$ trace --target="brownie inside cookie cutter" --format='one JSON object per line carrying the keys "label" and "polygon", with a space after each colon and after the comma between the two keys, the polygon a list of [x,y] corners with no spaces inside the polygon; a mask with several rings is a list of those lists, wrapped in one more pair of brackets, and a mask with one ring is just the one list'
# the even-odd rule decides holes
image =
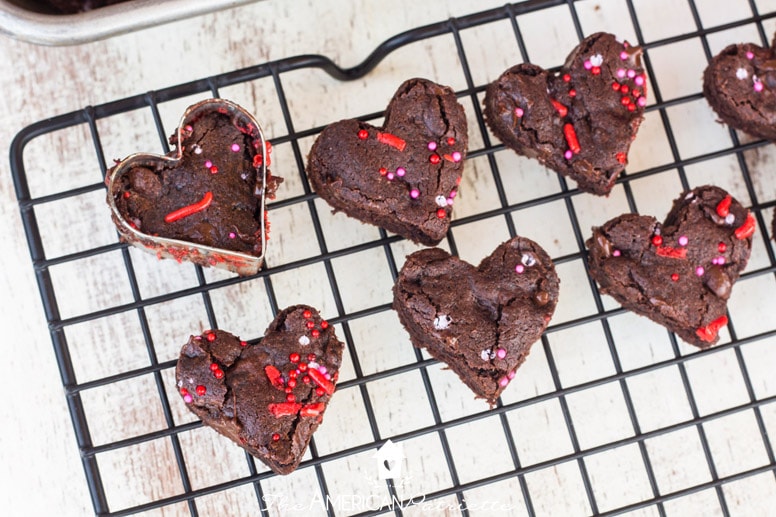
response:
{"label": "brownie inside cookie cutter", "polygon": [[[208,99],[190,106],[185,112],[171,141],[177,147],[166,155],[142,153],[133,154],[122,160],[109,170],[106,179],[108,189],[107,200],[113,220],[122,240],[141,249],[154,254],[159,258],[172,258],[179,262],[186,261],[206,267],[214,267],[228,270],[242,276],[254,274],[261,268],[265,256],[267,240],[267,226],[265,204],[267,190],[268,166],[270,147],[257,120],[248,112],[236,104],[224,99]],[[117,203],[118,198],[127,193],[123,191],[124,178],[134,169],[141,167],[156,171],[175,168],[182,162],[188,138],[192,135],[192,124],[213,112],[228,116],[232,124],[251,139],[254,166],[257,174],[254,193],[258,200],[255,220],[258,224],[254,253],[231,250],[181,239],[146,233],[123,214]],[[182,208],[194,211],[208,207],[213,196],[208,191],[200,202]]]}

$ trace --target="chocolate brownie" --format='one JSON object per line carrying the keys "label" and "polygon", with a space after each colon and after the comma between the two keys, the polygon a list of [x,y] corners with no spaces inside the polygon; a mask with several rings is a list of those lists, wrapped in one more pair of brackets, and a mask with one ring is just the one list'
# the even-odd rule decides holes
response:
{"label": "chocolate brownie", "polygon": [[626,167],[628,151],[642,121],[646,98],[646,77],[640,62],[641,48],[618,42],[612,34],[596,33],[586,38],[570,54],[559,72],[551,73],[533,64],[520,64],[507,70],[487,88],[484,103],[485,120],[492,131],[505,145],[520,154],[537,160],[547,167],[576,181],[580,190],[599,195],[608,195],[618,176]]}
{"label": "chocolate brownie", "polygon": [[556,307],[559,289],[559,280],[550,257],[538,244],[526,238],[516,237],[500,245],[477,268],[437,248],[421,250],[408,256],[393,289],[393,305],[414,346],[427,349],[432,356],[448,365],[475,394],[493,405],[528,355],[531,346],[543,333]]}
{"label": "chocolate brownie", "polygon": [[770,140],[776,140],[776,57],[776,39],[770,48],[763,48],[752,43],[733,44],[725,48],[711,60],[704,72],[703,85],[703,92],[708,102],[722,121],[730,126],[757,137]]}
{"label": "chocolate brownie", "polygon": [[63,14],[74,14],[124,2],[128,0],[43,0],[39,3],[51,7],[56,13]]}
{"label": "chocolate brownie", "polygon": [[336,337],[333,329],[312,306],[296,305],[281,311],[269,326],[264,337],[259,343],[252,345],[223,330],[212,330],[191,338],[182,348],[176,370],[177,388],[188,408],[206,424],[238,444],[265,463],[277,474],[288,474],[298,466],[313,434],[322,421],[324,411],[335,389],[344,345]]}
{"label": "chocolate brownie", "polygon": [[755,220],[751,213],[720,187],[703,186],[684,193],[676,200],[662,225],[653,217],[634,214],[621,215],[596,228],[587,243],[590,274],[599,283],[601,292],[612,296],[625,308],[649,318],[674,332],[687,342],[701,348],[710,347],[718,341],[718,331],[727,324],[726,307],[733,285],[746,265],[751,251],[751,238],[755,230]]}
{"label": "chocolate brownie", "polygon": [[[106,179],[108,190],[107,201],[112,211],[112,218],[123,239],[162,258],[186,260],[205,266],[223,267],[242,275],[255,273],[261,265],[269,227],[264,207],[265,198],[272,199],[282,178],[274,177],[269,170],[271,144],[262,142],[263,137],[255,119],[238,105],[222,99],[207,99],[188,108],[175,135],[169,139],[175,149],[166,156],[138,153],[118,161],[108,172]],[[265,146],[267,156],[264,164]]]}
{"label": "chocolate brownie", "polygon": [[373,224],[422,244],[435,245],[443,239],[449,227],[453,202],[457,194],[467,150],[467,123],[463,107],[458,103],[453,90],[424,79],[410,79],[400,86],[386,109],[384,125],[379,128],[354,119],[340,121],[327,126],[315,141],[309,156],[307,171],[310,182],[317,193],[335,209],[364,222]]}

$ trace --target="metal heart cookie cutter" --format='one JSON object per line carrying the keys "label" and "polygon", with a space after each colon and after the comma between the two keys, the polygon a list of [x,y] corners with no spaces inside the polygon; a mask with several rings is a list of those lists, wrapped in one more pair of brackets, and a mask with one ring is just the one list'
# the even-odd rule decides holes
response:
{"label": "metal heart cookie cutter", "polygon": [[[242,276],[255,274],[261,268],[265,256],[267,240],[267,225],[265,203],[268,188],[267,181],[271,176],[268,170],[270,147],[257,120],[243,108],[232,102],[222,99],[206,99],[187,108],[171,141],[176,149],[165,155],[139,153],[133,154],[122,160],[109,170],[106,177],[107,192],[107,202],[111,210],[111,217],[123,241],[154,254],[159,258],[173,258],[179,262],[186,261],[206,267],[214,267],[228,270]],[[128,219],[118,206],[117,199],[128,194],[124,187],[123,178],[138,167],[149,169],[155,173],[175,168],[181,164],[186,148],[186,140],[193,134],[193,124],[206,115],[216,113],[229,117],[230,122],[244,134],[252,139],[249,151],[256,174],[256,180],[253,192],[258,199],[254,220],[258,223],[257,241],[254,250],[255,254],[221,248],[180,239],[148,234],[141,230],[142,224]],[[208,191],[199,206],[193,205],[183,208],[191,210],[205,210],[213,196]],[[239,151],[237,144],[233,144],[232,151]]]}

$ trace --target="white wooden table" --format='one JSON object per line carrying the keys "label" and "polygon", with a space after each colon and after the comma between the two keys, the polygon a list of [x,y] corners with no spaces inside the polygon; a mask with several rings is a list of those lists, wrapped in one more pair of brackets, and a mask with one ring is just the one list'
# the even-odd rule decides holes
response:
{"label": "white wooden table", "polygon": [[[75,47],[48,48],[0,37],[0,148],[7,150],[14,135],[26,125],[50,116],[288,56],[311,53],[327,55],[342,66],[354,66],[385,38],[416,26],[502,5],[504,0],[380,1],[267,0],[253,4]],[[0,382],[4,411],[0,447],[0,504],[3,515],[89,515],[93,512],[20,219],[7,159],[0,160],[0,236],[6,245],[0,282],[5,360]],[[438,44],[430,41],[422,53],[398,51],[364,80],[343,86],[323,77],[318,84],[288,81],[293,93],[310,86],[310,98],[294,97],[293,114],[310,127],[325,124],[344,114],[357,115],[381,110],[397,84],[411,75],[424,74],[459,89],[466,88],[455,60]],[[612,384],[568,396],[582,449],[633,435],[620,392]],[[643,433],[693,417],[674,365],[628,381]],[[748,399],[733,349],[688,363],[686,370],[700,415],[740,405]],[[614,374],[601,329],[587,326],[550,340],[563,387]],[[660,489],[669,492],[711,480],[691,428],[647,444]],[[710,423],[706,429],[721,476],[769,462],[750,411]],[[520,435],[523,462],[536,462],[571,453],[559,405],[550,402],[513,413],[509,420]],[[527,481],[537,515],[580,515],[590,512],[573,461],[538,473]],[[616,493],[650,492],[642,472],[631,477],[629,464],[640,461],[634,445],[588,458],[588,467],[601,509],[622,504]],[[642,318],[627,315],[611,320],[624,370],[672,357],[663,329]],[[652,57],[665,99],[698,92],[705,57],[693,43],[687,47],[656,49]],[[717,124],[705,103],[699,100],[672,112],[682,158],[731,145],[726,130]],[[482,84],[521,59],[515,45],[500,51],[504,29],[468,33],[465,39],[476,84]],[[773,275],[738,286],[731,302],[741,332],[773,328]],[[725,502],[733,515],[764,515],[776,507],[776,484],[772,473],[724,485]],[[375,372],[413,358],[405,335],[390,314],[378,329],[394,329],[373,343],[369,327],[355,333],[371,351],[361,367]],[[515,215],[518,230],[543,244],[554,257],[575,251],[570,228],[551,225],[557,205]],[[637,3],[648,38],[655,40],[695,28],[685,5],[675,9],[668,0]],[[505,186],[512,201],[528,199],[557,180],[533,162],[519,160],[504,150],[497,155],[503,169],[515,168],[514,180]],[[672,162],[657,113],[649,115],[630,156],[632,171]],[[527,38],[534,45],[533,62],[559,66],[570,47],[555,47],[552,41],[574,41],[575,34],[538,22],[522,24]],[[746,350],[745,360],[758,399],[775,395],[776,344],[773,339]],[[417,387],[386,384],[379,393],[378,418],[386,420],[386,437],[428,423],[410,411],[396,412],[389,403],[404,404],[403,394]],[[106,468],[115,474],[126,468],[126,487],[116,486],[112,496],[121,508],[124,487],[167,495],[167,455],[147,451],[160,477],[138,480],[136,474],[149,466],[116,463]],[[675,175],[662,174],[639,182],[635,189],[641,211],[662,217],[680,187]],[[470,164],[455,216],[462,217],[486,209],[493,200],[484,162]],[[409,446],[405,494],[444,486],[447,468],[422,460],[423,442]],[[584,314],[586,280],[577,263],[560,267],[563,297],[554,321],[569,321]],[[620,186],[609,200],[575,197],[582,230],[628,209]],[[449,419],[483,410],[482,405],[469,400],[452,375],[435,366],[429,373],[450,399],[441,401]],[[477,225],[456,235],[460,256],[475,263],[508,235]],[[115,132],[105,127],[107,158],[120,157],[159,141],[127,123]],[[280,303],[304,301],[303,294],[324,305],[324,314],[334,312],[314,273],[281,281]],[[580,2],[586,32],[616,29],[624,1]],[[553,390],[539,371],[547,360],[537,346],[526,366],[525,380],[511,387],[508,402]],[[748,202],[734,159],[714,161],[720,175],[686,167],[693,184],[714,181]],[[342,431],[350,426],[345,395],[320,430],[322,441],[336,451],[338,441],[371,441],[371,437]],[[346,299],[352,308],[386,302],[390,284],[367,276],[353,279]],[[718,500],[712,488],[665,503],[668,514],[719,514]],[[307,252],[299,243],[277,236],[283,228],[295,231],[294,213],[273,219],[273,263],[293,260]],[[755,170],[767,176],[756,184],[760,203],[776,199],[772,149],[762,148],[750,156]],[[501,501],[506,514],[523,514],[517,482],[471,494],[471,501]],[[107,355],[90,359],[96,364],[134,360],[115,350],[130,340],[118,325],[91,346]],[[705,25],[718,25],[746,10],[746,2],[698,1]],[[454,450],[480,447],[492,429],[481,422],[447,431]],[[344,247],[375,230],[338,216],[326,223],[343,230],[330,241]],[[372,489],[357,457],[341,466],[341,476],[329,473],[330,488],[347,494],[349,469],[361,476],[365,493]],[[296,476],[265,483],[269,494],[287,494],[310,484],[310,468]],[[250,321],[223,315],[222,327],[258,337],[270,320]],[[237,449],[210,437],[211,431],[201,428],[189,438],[206,442],[205,454],[242,455]],[[757,38],[755,30],[745,28],[709,37],[714,52],[728,43]],[[63,136],[30,160],[45,168],[46,156],[72,153],[72,141]],[[203,320],[194,317],[169,335],[164,350],[178,348]],[[236,496],[200,505],[201,514],[233,515]],[[290,153],[279,150],[274,172],[284,176],[297,176]],[[461,460],[460,477],[488,475],[481,459]],[[763,406],[762,416],[776,448],[776,404]],[[270,110],[259,93],[236,90],[232,93],[261,110]],[[106,421],[103,439],[126,434],[126,420]],[[754,268],[768,265],[762,235],[757,235]],[[92,281],[75,273],[62,281],[76,291]],[[69,249],[67,225],[73,214],[63,214],[61,247]],[[110,396],[91,401],[108,415],[113,411]],[[135,403],[137,414],[130,426],[144,427],[143,403]],[[264,120],[266,133],[283,130],[282,120]],[[627,23],[618,36],[634,40],[633,28]],[[174,399],[176,415],[186,422],[185,409]],[[228,470],[203,477],[246,475]],[[160,274],[172,273],[176,265],[164,263]],[[230,303],[241,303],[237,292],[226,297]],[[482,147],[482,136],[474,137],[471,148]],[[772,2],[762,2],[761,11],[776,9]],[[400,342],[402,352],[385,351]],[[403,244],[396,250],[409,252],[415,248]],[[284,515],[282,500],[273,507]],[[682,355],[695,351],[681,344]],[[85,306],[105,300],[81,300]],[[637,514],[658,515],[652,508]],[[180,505],[165,515],[186,510]],[[47,237],[56,241],[57,227]],[[100,292],[110,302],[112,293]]]}

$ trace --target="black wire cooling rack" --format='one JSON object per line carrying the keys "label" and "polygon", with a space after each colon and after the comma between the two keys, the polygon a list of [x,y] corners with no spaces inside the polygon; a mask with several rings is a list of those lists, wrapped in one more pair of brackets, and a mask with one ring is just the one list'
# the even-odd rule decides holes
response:
{"label": "black wire cooling rack", "polygon": [[[634,367],[621,361],[623,343],[617,340],[611,323],[627,313],[600,296],[593,281],[585,276],[596,311],[551,325],[531,356],[543,353],[551,381],[548,391],[446,419],[440,412],[438,388],[430,371],[439,364],[413,348],[414,360],[380,371],[365,373],[359,358],[361,343],[354,337],[353,322],[391,311],[387,303],[350,311],[343,301],[342,278],[336,274],[332,261],[369,250],[383,250],[392,280],[399,270],[393,245],[402,240],[381,230],[378,238],[336,249],[330,245],[305,175],[301,141],[313,138],[326,123],[306,128],[295,120],[283,82],[288,73],[318,68],[340,82],[363,78],[399,48],[445,35],[455,48],[467,86],[456,93],[473,107],[472,131],[481,135],[482,147],[471,149],[468,160],[482,159],[499,203],[489,209],[455,218],[446,243],[457,254],[456,229],[492,218],[503,221],[511,237],[517,234],[514,216],[528,209],[556,204],[565,208],[571,227],[572,252],[553,257],[557,265],[576,264],[583,269],[588,228],[582,226],[576,204],[584,195],[551,173],[555,191],[511,202],[504,185],[509,172],[498,159],[510,152],[489,136],[482,117],[481,102],[486,85],[475,82],[464,34],[470,29],[497,23],[510,23],[516,45],[526,62],[533,55],[523,36],[527,18],[538,12],[554,8],[553,16],[567,17],[580,41],[585,35],[578,11],[583,0],[532,0],[413,29],[387,40],[359,65],[344,70],[322,55],[291,57],[91,107],[38,122],[18,133],[11,147],[11,165],[23,221],[95,513],[99,515],[126,515],[156,510],[198,515],[201,498],[243,487],[251,487],[255,513],[273,513],[265,483],[275,476],[246,454],[247,474],[204,486],[192,484],[183,435],[201,427],[200,421],[176,422],[168,376],[176,361],[161,360],[148,312],[155,306],[190,296],[199,301],[210,327],[217,327],[220,315],[210,295],[216,290],[246,282],[262,284],[272,315],[280,309],[273,282],[277,276],[313,265],[323,269],[337,315],[327,315],[345,341],[355,375],[339,384],[338,390],[356,390],[363,405],[369,439],[333,452],[320,453],[314,437],[307,458],[299,469],[312,471],[322,499],[331,495],[332,476],[325,470],[329,463],[374,451],[389,439],[398,443],[430,435],[437,436],[451,482],[421,495],[423,501],[452,500],[456,509],[451,514],[493,515],[468,505],[473,490],[508,481],[515,482],[520,507],[510,507],[507,514],[542,514],[533,473],[570,464],[576,466],[582,486],[579,513],[608,514],[642,511],[644,515],[668,515],[672,501],[701,494],[708,494],[707,513],[732,515],[730,485],[762,478],[775,491],[774,430],[767,431],[776,398],[753,381],[747,348],[767,345],[776,335],[776,324],[754,333],[737,333],[737,313],[730,313],[729,338],[707,352],[690,351],[668,332],[665,337],[670,355]],[[303,192],[270,204],[270,212],[292,207],[300,208],[313,232],[321,253],[283,264],[269,264],[254,277],[209,277],[206,271],[191,265],[196,275],[196,285],[151,296],[144,295],[135,270],[135,257],[124,243],[115,242],[52,257],[45,252],[45,225],[39,225],[40,211],[51,205],[66,207],[82,195],[103,192],[102,178],[108,165],[102,144],[103,128],[112,118],[124,113],[151,113],[164,153],[171,128],[163,126],[160,109],[171,101],[204,94],[219,97],[223,89],[261,79],[272,80],[286,132],[277,130],[270,136],[274,146],[289,145],[296,169],[286,164],[281,176],[298,174]],[[619,180],[629,210],[637,211],[641,182],[663,175],[676,175],[684,190],[692,185],[689,170],[700,165],[714,167],[719,159],[728,159],[740,169],[740,178],[757,221],[761,259],[744,274],[740,283],[772,281],[776,260],[768,236],[768,215],[776,200],[758,193],[757,178],[773,172],[752,162],[751,155],[763,150],[768,142],[739,140],[737,132],[729,131],[730,145],[685,157],[669,111],[702,100],[699,77],[696,91],[663,99],[660,74],[655,72],[652,53],[684,43],[700,44],[707,60],[712,56],[709,37],[740,27],[753,27],[762,45],[769,45],[765,24],[776,16],[776,12],[760,13],[756,1],[741,2],[749,11],[737,21],[705,27],[697,0],[686,0],[693,25],[681,34],[650,41],[644,37],[640,11],[634,0],[623,0],[624,24],[632,24],[638,44],[646,49],[645,64],[651,83],[648,112],[663,128],[672,160],[640,170],[629,170]],[[104,321],[122,313],[136,315],[149,363],[80,382],[67,334],[72,327]],[[90,390],[109,388],[141,377],[152,379],[166,423],[163,428],[97,444],[93,443],[91,417],[82,399]],[[158,441],[166,442],[171,448],[181,487],[176,493],[117,505],[107,496],[100,456]],[[25,168],[25,148],[36,139],[75,127],[87,128],[96,154],[91,179],[64,191],[32,197],[28,181],[41,172]],[[95,273],[78,265],[111,252],[121,255],[131,293],[131,301],[62,317],[64,294],[52,278],[52,268],[72,265],[81,276]],[[374,382],[394,380],[410,371],[420,376],[431,410],[431,423],[386,436],[374,411]],[[618,387],[632,430],[629,436],[591,445],[580,440],[580,426],[570,398],[603,385]],[[508,469],[465,480],[453,454],[455,428],[486,420],[504,432]],[[525,461],[513,428],[519,410],[549,401],[558,405],[571,451],[537,461]],[[592,325],[598,329],[613,371],[573,384],[564,381],[559,362],[565,361],[553,344],[554,335]],[[679,375],[675,396],[688,405],[689,416],[659,427],[644,428],[634,397],[634,380],[670,368]],[[646,490],[616,507],[606,503],[600,493],[607,479],[592,472],[595,457],[632,446],[643,465]],[[743,400],[709,412],[700,407],[690,371],[694,362],[721,353],[731,354],[734,383],[743,386]],[[678,488],[663,485],[651,442],[667,435],[695,429],[702,458],[689,466],[709,473]],[[708,437],[710,424],[744,413],[753,422],[760,459],[740,471],[720,470],[720,447]],[[384,481],[389,502],[350,511],[324,505],[323,514],[410,514],[421,498],[400,494],[393,480]],[[364,120],[380,119],[382,112],[363,115]],[[680,448],[670,453],[680,458],[685,452]]]}

